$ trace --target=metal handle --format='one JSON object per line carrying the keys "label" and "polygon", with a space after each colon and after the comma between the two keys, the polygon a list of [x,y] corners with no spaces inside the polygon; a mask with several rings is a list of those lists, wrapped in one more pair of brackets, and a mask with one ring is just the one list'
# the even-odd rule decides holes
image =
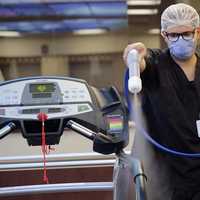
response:
{"label": "metal handle", "polygon": [[147,177],[144,172],[141,162],[137,159],[134,158],[129,155],[125,154],[122,150],[118,155],[119,158],[119,162],[123,163],[128,165],[131,171],[131,173],[133,177],[135,183],[136,191],[136,200],[145,200],[147,199],[146,194],[145,186],[147,181]]}
{"label": "metal handle", "polygon": [[85,127],[78,123],[73,121],[74,120],[69,120],[67,123],[67,127],[68,127],[78,133],[88,138],[89,139],[94,140],[94,138],[97,138],[103,142],[108,143],[113,143],[113,142],[111,138],[107,136],[102,133],[99,132],[97,133]]}
{"label": "metal handle", "polygon": [[145,188],[145,184],[147,180],[147,178],[143,170],[143,168],[140,161],[136,159],[135,159],[131,161],[132,163],[132,171],[133,169],[132,173],[136,176],[134,176],[134,180],[136,187],[136,199],[141,200],[145,200],[147,199],[146,194]]}
{"label": "metal handle", "polygon": [[13,131],[16,127],[16,125],[12,122],[11,122],[4,127],[0,129],[0,139],[4,138],[4,137]]}
{"label": "metal handle", "polygon": [[74,192],[93,191],[112,191],[113,189],[113,183],[111,182],[92,182],[88,183],[67,183],[57,184],[37,185],[18,186],[10,187],[4,187],[0,188],[0,197],[13,196],[21,195],[36,194],[52,193],[67,192]]}

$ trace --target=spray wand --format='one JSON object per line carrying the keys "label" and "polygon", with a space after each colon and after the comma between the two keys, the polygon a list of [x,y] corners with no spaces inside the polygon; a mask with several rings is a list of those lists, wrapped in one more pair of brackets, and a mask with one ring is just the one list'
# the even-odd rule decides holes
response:
{"label": "spray wand", "polygon": [[142,88],[142,82],[140,76],[140,72],[139,59],[139,54],[137,50],[133,49],[128,53],[127,60],[127,64],[129,69],[129,73],[128,88],[131,93],[135,94],[140,92]]}

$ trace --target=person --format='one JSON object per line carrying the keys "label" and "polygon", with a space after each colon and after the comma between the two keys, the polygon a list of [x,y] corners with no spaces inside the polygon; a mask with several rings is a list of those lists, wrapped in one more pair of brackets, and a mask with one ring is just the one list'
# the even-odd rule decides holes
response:
{"label": "person", "polygon": [[[141,77],[143,86],[141,94],[142,98],[142,107],[148,126],[148,132],[152,138],[164,146],[180,152],[195,153],[200,153],[200,126],[198,125],[200,118],[200,58],[196,51],[200,34],[199,16],[196,10],[189,5],[183,3],[173,4],[164,10],[161,16],[161,34],[165,41],[168,48],[164,49],[147,49],[143,43],[139,42],[130,44],[125,48],[123,56],[125,63],[130,50],[135,49],[139,52]],[[172,194],[169,200],[200,200],[200,158],[195,158],[173,155],[165,152],[161,152],[157,147],[153,149],[159,156],[161,162],[168,166],[170,172],[170,176],[169,184],[172,190]],[[158,179],[160,170],[157,174]],[[165,199],[163,194],[162,200]]]}

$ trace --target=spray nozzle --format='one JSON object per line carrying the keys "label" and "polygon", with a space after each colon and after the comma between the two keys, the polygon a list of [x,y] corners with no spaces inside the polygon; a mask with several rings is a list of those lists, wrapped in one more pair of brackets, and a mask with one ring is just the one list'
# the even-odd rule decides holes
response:
{"label": "spray nozzle", "polygon": [[140,78],[140,57],[138,51],[134,49],[133,49],[128,53],[127,60],[127,64],[129,69],[129,73],[128,88],[130,92],[135,94],[140,92],[142,88],[142,82]]}

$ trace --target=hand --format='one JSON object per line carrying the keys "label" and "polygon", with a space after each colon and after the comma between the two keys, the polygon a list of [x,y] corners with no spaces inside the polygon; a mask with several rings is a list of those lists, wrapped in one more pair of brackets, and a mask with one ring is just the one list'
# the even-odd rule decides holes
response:
{"label": "hand", "polygon": [[141,61],[143,60],[147,53],[147,49],[143,43],[139,42],[135,43],[133,43],[127,46],[124,51],[123,55],[123,59],[126,64],[128,54],[132,49],[136,49],[138,51]]}

